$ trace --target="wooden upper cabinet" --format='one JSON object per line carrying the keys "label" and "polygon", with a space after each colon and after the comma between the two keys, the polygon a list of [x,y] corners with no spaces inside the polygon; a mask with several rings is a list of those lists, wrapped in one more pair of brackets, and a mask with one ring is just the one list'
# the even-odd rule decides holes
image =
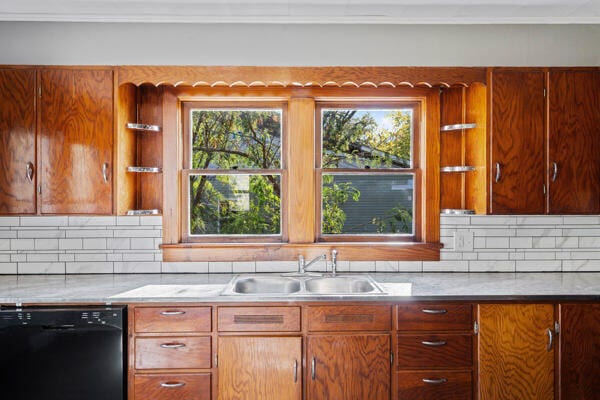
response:
{"label": "wooden upper cabinet", "polygon": [[553,214],[595,214],[600,212],[600,71],[552,70],[549,73],[549,166],[549,212]]}
{"label": "wooden upper cabinet", "polygon": [[329,400],[333,399],[356,400],[385,400],[390,398],[391,369],[390,362],[390,334],[367,334],[363,335],[334,334],[330,335],[308,335],[307,351],[307,400]]}
{"label": "wooden upper cabinet", "polygon": [[40,212],[44,214],[77,214],[81,213],[108,214],[112,213],[113,80],[112,70],[47,69],[40,71],[40,84],[39,141],[41,193]]}
{"label": "wooden upper cabinet", "polygon": [[542,69],[495,69],[491,74],[491,117],[490,210],[491,214],[541,214],[545,212],[546,196],[544,185],[546,173],[545,162],[545,100],[544,96],[545,84],[545,75]]}
{"label": "wooden upper cabinet", "polygon": [[581,303],[577,304],[560,304],[560,362],[559,367],[561,400],[596,400],[600,398],[600,304],[590,304]]}
{"label": "wooden upper cabinet", "polygon": [[550,304],[479,304],[479,400],[512,400],[517,399],[538,400],[552,400],[554,396],[554,343],[552,339],[554,332],[554,306]]}
{"label": "wooden upper cabinet", "polygon": [[0,69],[0,214],[31,214],[36,212],[35,199],[35,190],[36,184],[35,167],[36,163],[35,150],[35,83],[36,77],[34,69]]}

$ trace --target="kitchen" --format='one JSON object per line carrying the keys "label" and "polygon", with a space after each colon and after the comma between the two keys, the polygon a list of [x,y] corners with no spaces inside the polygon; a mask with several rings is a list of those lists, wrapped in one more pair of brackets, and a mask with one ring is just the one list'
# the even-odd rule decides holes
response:
{"label": "kitchen", "polygon": [[[16,177],[3,176],[0,203],[0,302],[4,311],[40,305],[127,305],[127,363],[123,368],[128,398],[485,398],[595,398],[597,342],[600,286],[598,164],[598,44],[597,5],[590,2],[535,2],[516,11],[486,9],[483,3],[466,13],[466,2],[455,1],[452,10],[429,8],[429,13],[407,1],[366,11],[345,1],[343,11],[331,3],[331,15],[314,5],[292,1],[263,15],[251,14],[249,5],[232,8],[204,3],[213,16],[211,20],[190,2],[177,8],[137,9],[128,2],[103,13],[82,2],[65,2],[65,8],[28,10],[25,3],[3,6],[1,72],[18,74],[2,80],[2,165]],[[272,107],[283,111],[281,164],[251,173],[281,177],[279,237],[223,243],[185,233],[185,215],[195,215],[181,203],[195,187],[181,183],[207,171],[185,163],[182,107],[205,110],[207,98],[232,101],[261,99],[260,109]],[[346,241],[322,235],[319,184],[341,173],[312,163],[329,150],[316,145],[320,124],[304,122],[318,110],[342,110],[366,98],[384,109],[415,109],[412,168],[415,202],[412,240]],[[340,278],[368,273],[383,294],[307,295],[309,277],[285,277],[299,292],[221,296],[236,273],[259,277],[238,287],[260,287],[260,278],[297,272],[300,254],[307,262],[326,254],[307,270],[331,272],[333,249]],[[371,178],[399,172],[363,168],[342,171]],[[375,359],[362,355],[369,369],[341,356],[365,348]],[[16,141],[10,124],[15,114],[29,130]],[[259,349],[283,368],[273,369],[252,355]],[[440,215],[440,209],[473,210],[476,214]],[[83,130],[89,154],[78,146],[76,130]],[[155,338],[184,347],[154,349]],[[475,167],[472,171],[439,172],[442,167]],[[156,211],[163,215],[126,215],[130,210]],[[574,163],[553,160],[555,154],[570,156]],[[476,123],[444,132],[439,127]],[[519,160],[516,172],[503,156]],[[86,107],[68,101],[78,94]],[[256,386],[238,380],[251,375]],[[585,167],[576,171],[568,169],[578,161]],[[412,16],[414,24],[403,23],[401,16]],[[579,139],[559,140],[585,131]],[[507,344],[503,335],[521,340]],[[24,191],[14,195],[15,181]],[[536,369],[522,360],[535,359]]]}

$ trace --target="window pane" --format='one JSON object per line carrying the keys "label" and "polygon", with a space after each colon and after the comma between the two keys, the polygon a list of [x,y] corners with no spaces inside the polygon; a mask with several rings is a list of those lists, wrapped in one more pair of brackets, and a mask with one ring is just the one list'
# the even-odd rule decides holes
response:
{"label": "window pane", "polygon": [[413,234],[413,211],[414,179],[412,174],[394,175],[345,175],[322,174],[322,234]]}
{"label": "window pane", "polygon": [[411,152],[412,120],[413,116],[412,109],[322,109],[322,168],[408,168],[412,166]]}
{"label": "window pane", "polygon": [[229,175],[189,175],[190,211],[190,218],[189,223],[190,235],[239,235],[280,234],[280,209],[281,205],[280,194],[281,179],[279,175],[260,175],[233,174]]}
{"label": "window pane", "polygon": [[233,109],[227,110],[203,109],[192,109],[191,114],[191,169],[241,169],[245,168],[268,169],[281,169],[281,150],[282,110]]}

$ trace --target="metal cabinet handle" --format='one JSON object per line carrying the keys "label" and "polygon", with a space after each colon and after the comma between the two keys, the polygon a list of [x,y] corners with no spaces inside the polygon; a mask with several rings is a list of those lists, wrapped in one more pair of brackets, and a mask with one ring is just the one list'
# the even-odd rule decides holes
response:
{"label": "metal cabinet handle", "polygon": [[293,372],[294,382],[295,383],[297,382],[298,362],[297,360],[294,360]]}
{"label": "metal cabinet handle", "polygon": [[162,348],[167,348],[171,349],[178,348],[182,348],[186,347],[186,345],[182,343],[164,343],[159,346]]}
{"label": "metal cabinet handle", "polygon": [[498,162],[495,163],[496,170],[495,179],[495,183],[497,183],[500,181],[501,177],[501,164]]}
{"label": "metal cabinet handle", "polygon": [[553,347],[554,336],[552,331],[549,327],[547,330],[548,340],[547,351],[550,352],[552,351]]}
{"label": "metal cabinet handle", "polygon": [[175,388],[182,387],[186,385],[184,382],[163,382],[165,383],[161,383],[160,386],[166,388]]}
{"label": "metal cabinet handle", "polygon": [[102,166],[102,171],[103,179],[105,183],[108,183],[108,170],[109,166],[108,163],[103,163]]}
{"label": "metal cabinet handle", "polygon": [[29,182],[32,183],[33,181],[34,167],[32,162],[28,162],[26,165],[26,176]]}
{"label": "metal cabinet handle", "polygon": [[444,309],[422,309],[422,312],[426,314],[446,314],[448,310]]}
{"label": "metal cabinet handle", "polygon": [[183,311],[164,311],[160,312],[161,315],[168,316],[179,315],[183,315],[187,312]]}
{"label": "metal cabinet handle", "polygon": [[447,380],[446,378],[432,379],[424,378],[421,380],[425,383],[430,384],[442,384],[447,382]]}
{"label": "metal cabinet handle", "polygon": [[446,345],[448,343],[445,341],[422,341],[421,343],[426,346],[437,347]]}
{"label": "metal cabinet handle", "polygon": [[552,175],[551,182],[555,182],[557,177],[558,171],[558,164],[555,162],[553,162],[552,165],[552,171],[553,171]]}
{"label": "metal cabinet handle", "polygon": [[312,380],[315,380],[316,376],[316,361],[315,357],[313,357],[311,363],[311,376]]}

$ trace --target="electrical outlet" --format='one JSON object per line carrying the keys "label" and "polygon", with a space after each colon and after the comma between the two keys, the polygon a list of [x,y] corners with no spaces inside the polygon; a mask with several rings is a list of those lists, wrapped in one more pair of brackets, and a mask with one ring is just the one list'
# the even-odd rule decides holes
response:
{"label": "electrical outlet", "polygon": [[473,251],[473,232],[467,231],[454,231],[454,251]]}

